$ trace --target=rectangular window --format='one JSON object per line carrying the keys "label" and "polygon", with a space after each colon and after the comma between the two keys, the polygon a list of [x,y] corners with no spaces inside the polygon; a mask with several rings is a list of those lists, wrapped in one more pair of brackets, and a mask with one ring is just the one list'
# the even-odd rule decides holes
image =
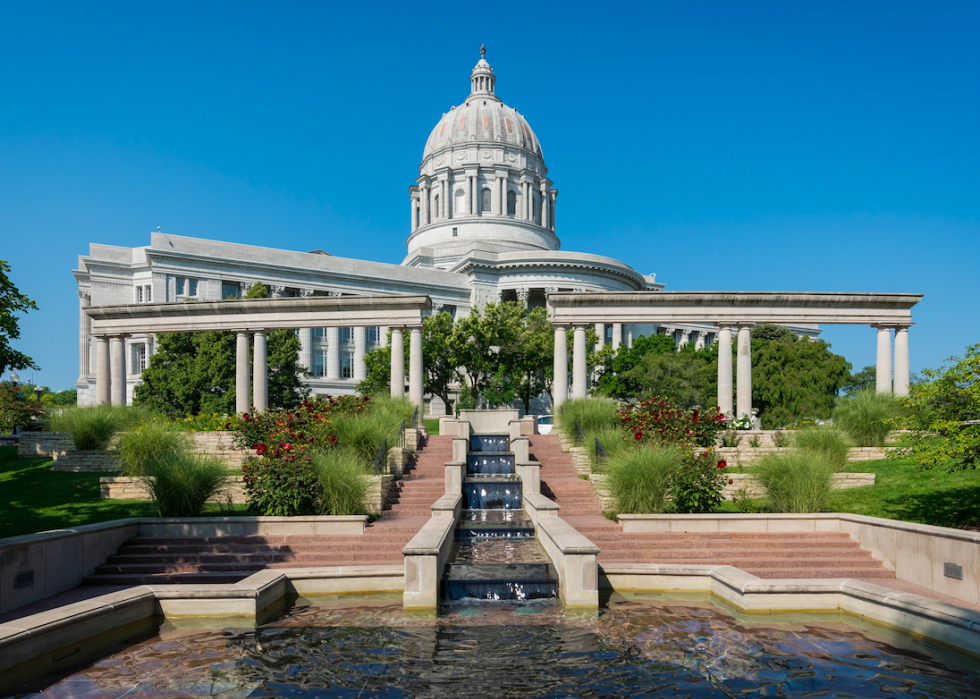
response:
{"label": "rectangular window", "polygon": [[452,237],[458,237],[458,228],[454,227],[453,229],[452,227]]}
{"label": "rectangular window", "polygon": [[142,303],[143,301],[143,287],[141,286],[137,286],[136,289],[136,302],[138,303]]}
{"label": "rectangular window", "polygon": [[353,379],[353,351],[349,349],[345,349],[340,352],[341,368],[341,378],[346,379]]}
{"label": "rectangular window", "polygon": [[321,343],[326,342],[326,328],[312,328],[312,341],[315,343]]}
{"label": "rectangular window", "polygon": [[189,289],[188,291],[188,295],[193,297],[197,297],[198,293],[198,280],[194,279],[190,279],[188,282]]}
{"label": "rectangular window", "polygon": [[314,352],[314,361],[313,374],[315,378],[323,378],[326,376],[327,356],[327,350],[324,348]]}
{"label": "rectangular window", "polygon": [[135,365],[137,368],[137,374],[142,374],[146,367],[147,357],[147,348],[145,344],[136,345],[136,360]]}
{"label": "rectangular window", "polygon": [[353,327],[340,327],[339,330],[339,339],[341,344],[353,344]]}
{"label": "rectangular window", "polygon": [[153,302],[152,301],[152,286],[148,285],[145,288],[145,298],[147,303]]}
{"label": "rectangular window", "polygon": [[176,278],[176,293],[179,297],[185,295],[185,278]]}
{"label": "rectangular window", "polygon": [[229,282],[222,282],[222,299],[237,299],[241,297],[241,289],[239,283]]}
{"label": "rectangular window", "polygon": [[368,349],[378,347],[380,344],[380,335],[378,327],[369,327],[366,328],[366,343]]}

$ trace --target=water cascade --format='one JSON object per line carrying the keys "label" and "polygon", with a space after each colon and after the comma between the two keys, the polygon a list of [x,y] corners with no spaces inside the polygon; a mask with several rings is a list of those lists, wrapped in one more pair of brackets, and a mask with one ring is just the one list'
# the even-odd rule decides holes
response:
{"label": "water cascade", "polygon": [[515,456],[510,450],[509,437],[505,435],[473,435],[470,439],[466,476],[463,483],[463,510],[455,532],[456,541],[443,578],[443,594],[447,599],[522,600],[558,597],[558,574],[535,538],[533,525],[523,510],[522,484],[515,468]]}

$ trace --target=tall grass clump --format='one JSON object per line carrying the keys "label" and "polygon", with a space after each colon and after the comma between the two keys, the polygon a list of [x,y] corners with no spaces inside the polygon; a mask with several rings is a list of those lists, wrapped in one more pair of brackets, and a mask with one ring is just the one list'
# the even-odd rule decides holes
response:
{"label": "tall grass clump", "polygon": [[558,428],[568,437],[574,439],[576,434],[575,427],[576,419],[585,434],[593,433],[616,425],[618,406],[615,401],[605,398],[578,398],[565,401],[555,418]]}
{"label": "tall grass clump", "polygon": [[[595,440],[598,439],[607,458],[607,463],[616,458],[629,449],[631,445],[626,442],[623,438],[623,433],[619,428],[613,427],[607,427],[600,430],[587,433],[584,446],[593,457],[595,456]],[[598,466],[601,470],[605,470],[604,464],[594,464],[594,467]]]}
{"label": "tall grass clump", "polygon": [[825,456],[819,452],[807,450],[792,450],[786,453],[768,455],[761,460],[757,472],[758,481],[767,489],[773,511],[781,513],[814,513],[824,510],[828,503],[831,491],[834,468]]}
{"label": "tall grass clump", "polygon": [[396,409],[377,409],[373,406],[369,412],[355,415],[342,415],[333,420],[330,427],[332,433],[337,439],[337,445],[359,464],[366,467],[372,464],[379,450],[387,439],[389,448],[395,446],[394,441],[397,436],[402,418]]}
{"label": "tall grass clump", "polygon": [[358,460],[358,456],[344,449],[332,449],[314,456],[314,462],[321,486],[320,509],[323,515],[361,515],[366,513],[366,501],[369,484],[368,477],[363,465]]}
{"label": "tall grass clump", "polygon": [[115,455],[122,468],[124,475],[138,477],[146,475],[153,463],[158,461],[181,457],[189,457],[191,453],[191,445],[185,432],[164,421],[152,420],[120,435],[115,446]]}
{"label": "tall grass clump", "polygon": [[102,405],[71,408],[52,415],[48,423],[48,430],[70,433],[76,449],[81,450],[100,450],[108,448],[112,437],[117,433],[129,429],[139,423],[146,415],[143,410],[131,407],[100,404]]}
{"label": "tall grass clump", "polygon": [[200,515],[206,502],[217,494],[224,485],[228,474],[227,467],[215,458],[170,454],[152,460],[148,463],[142,479],[156,505],[160,517],[195,517]]}
{"label": "tall grass clump", "polygon": [[810,451],[824,456],[836,472],[845,471],[847,464],[851,442],[841,430],[827,427],[817,427],[819,428],[805,429],[796,431],[793,440],[794,446],[803,451]]}
{"label": "tall grass clump", "polygon": [[888,393],[879,393],[871,389],[856,392],[851,396],[839,399],[833,413],[834,424],[845,431],[855,442],[857,446],[868,447],[884,447],[886,437],[893,426],[893,421],[899,416],[901,408],[898,399]]}
{"label": "tall grass clump", "polygon": [[616,502],[618,512],[626,514],[640,514],[661,513],[665,511],[668,503],[667,498],[674,475],[679,468],[683,457],[682,450],[671,447],[664,448],[648,448],[637,450],[625,450],[616,457],[611,458],[607,470],[607,483]]}

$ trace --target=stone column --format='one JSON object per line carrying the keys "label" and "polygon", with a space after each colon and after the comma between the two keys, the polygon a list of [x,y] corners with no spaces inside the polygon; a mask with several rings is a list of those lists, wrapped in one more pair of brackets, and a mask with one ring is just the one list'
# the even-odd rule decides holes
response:
{"label": "stone column", "polygon": [[612,347],[614,352],[617,351],[622,343],[623,331],[623,327],[621,323],[613,323],[612,340]]}
{"label": "stone column", "polygon": [[404,352],[403,329],[400,327],[392,327],[391,346],[390,381],[390,392],[392,397],[402,397],[404,394],[405,372],[404,361]]}
{"label": "stone column", "polygon": [[383,348],[388,346],[388,326],[379,326],[378,329],[379,347]]}
{"label": "stone column", "polygon": [[420,185],[420,216],[419,227],[429,224],[429,213],[430,207],[429,200],[430,192],[427,184]]}
{"label": "stone column", "polygon": [[410,332],[410,347],[409,396],[412,403],[418,407],[420,416],[424,413],[423,355],[422,338],[422,327],[411,327]]}
{"label": "stone column", "polygon": [[718,334],[719,349],[718,362],[718,405],[722,414],[731,416],[733,408],[732,359],[732,330],[730,326],[720,326]]}
{"label": "stone column", "polygon": [[606,335],[606,328],[605,323],[595,323],[595,329],[598,336],[598,340],[596,346],[596,351],[603,349],[605,345]]}
{"label": "stone column", "polygon": [[96,381],[95,388],[97,404],[106,404],[110,403],[111,390],[111,379],[109,363],[109,345],[108,338],[103,336],[95,337],[96,345]]}
{"label": "stone column", "polygon": [[877,393],[892,393],[892,368],[891,327],[881,326],[872,326],[877,328],[876,389]]}
{"label": "stone column", "polygon": [[354,354],[353,352],[353,379],[359,381],[366,379],[366,371],[364,359],[366,351],[366,328],[362,326],[353,327]]}
{"label": "stone column", "polygon": [[555,326],[554,366],[553,395],[553,409],[557,415],[560,405],[567,399],[568,384],[567,335],[565,326]]}
{"label": "stone column", "polygon": [[265,412],[268,408],[268,371],[267,348],[267,333],[263,330],[254,332],[253,389],[253,406],[257,412]]}
{"label": "stone column", "polygon": [[573,347],[572,398],[585,398],[587,394],[587,373],[586,350],[586,327],[581,325],[574,326]]}
{"label": "stone column", "polygon": [[549,220],[550,208],[549,204],[550,198],[550,193],[546,182],[543,182],[541,188],[541,226],[545,228],[549,228]]}
{"label": "stone column", "polygon": [[507,216],[507,183],[508,179],[506,175],[502,174],[498,179],[499,186],[498,207],[498,211],[501,216]]}
{"label": "stone column", "polygon": [[706,333],[703,331],[695,331],[697,336],[695,342],[695,350],[702,350],[705,346],[705,337]]}
{"label": "stone column", "polygon": [[339,336],[339,327],[328,327],[326,331],[327,343],[327,351],[326,378],[336,380],[340,378]]}
{"label": "stone column", "polygon": [[112,405],[126,405],[125,345],[124,339],[120,336],[109,337],[109,347],[111,381],[110,396]]}
{"label": "stone column", "polygon": [[250,396],[250,359],[249,355],[250,345],[248,332],[237,332],[236,337],[236,410],[238,414],[249,412],[250,406],[249,402]]}
{"label": "stone column", "polygon": [[903,327],[896,327],[894,343],[894,395],[901,397],[909,396],[910,372],[909,357],[908,334],[908,326]]}
{"label": "stone column", "polygon": [[314,364],[313,343],[313,332],[311,328],[303,328],[299,330],[299,338],[301,345],[301,350],[300,355],[301,359],[300,363],[312,373]]}
{"label": "stone column", "polygon": [[78,291],[79,305],[80,310],[79,319],[79,382],[87,382],[90,370],[90,345],[89,338],[91,321],[85,310],[90,306],[90,295],[88,292]]}
{"label": "stone column", "polygon": [[744,325],[738,327],[737,366],[737,388],[736,392],[737,406],[737,417],[752,414],[751,352],[750,326]]}
{"label": "stone column", "polygon": [[471,209],[471,192],[470,183],[471,179],[469,175],[464,175],[463,179],[464,197],[463,196],[465,211],[461,212],[463,214],[468,215],[473,213]]}
{"label": "stone column", "polygon": [[411,212],[411,216],[410,229],[413,234],[417,228],[418,219],[417,214],[417,200],[414,194],[410,196]]}

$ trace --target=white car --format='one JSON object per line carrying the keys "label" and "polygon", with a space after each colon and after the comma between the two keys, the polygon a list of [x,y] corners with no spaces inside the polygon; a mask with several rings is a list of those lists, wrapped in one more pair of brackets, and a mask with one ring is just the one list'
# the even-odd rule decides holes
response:
{"label": "white car", "polygon": [[542,415],[537,417],[537,430],[538,434],[546,435],[551,434],[554,423],[554,415]]}

